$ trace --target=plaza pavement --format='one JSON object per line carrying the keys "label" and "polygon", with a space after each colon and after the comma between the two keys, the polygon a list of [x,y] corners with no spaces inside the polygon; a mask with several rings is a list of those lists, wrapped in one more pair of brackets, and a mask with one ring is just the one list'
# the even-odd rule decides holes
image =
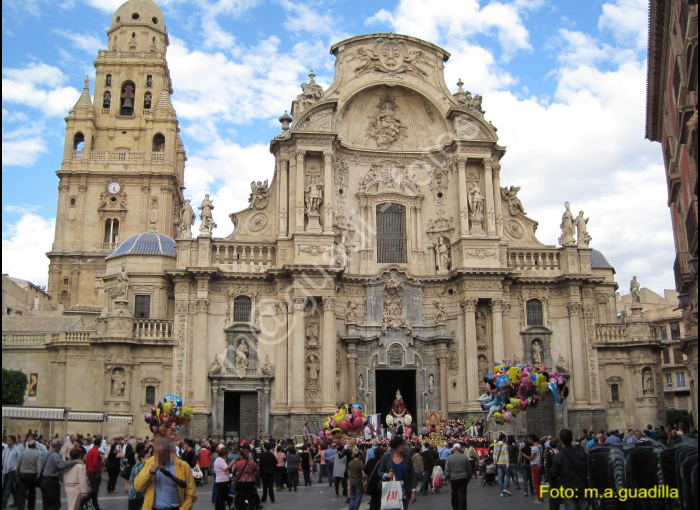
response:
{"label": "plaza pavement", "polygon": [[[312,487],[299,487],[297,493],[285,491],[276,494],[276,501],[272,505],[268,500],[264,505],[264,509],[283,510],[342,510],[348,507],[343,497],[336,498],[333,488],[329,488],[327,482],[314,483]],[[530,508],[532,497],[524,498],[521,491],[512,490],[512,496],[504,499],[499,497],[497,486],[482,486],[480,478],[471,480],[468,486],[468,496],[467,509],[472,510],[493,510],[494,506],[506,504],[512,508]],[[416,504],[410,505],[408,510],[451,510],[450,497],[451,488],[445,486],[439,494],[418,495]],[[128,499],[124,489],[123,479],[120,478],[117,484],[118,494],[106,494],[106,473],[104,473],[102,486],[99,494],[100,510],[127,510]],[[192,510],[213,510],[214,506],[211,502],[211,494],[213,483],[211,478],[208,485],[197,487],[198,498]],[[364,494],[360,510],[367,510],[369,505],[369,497]],[[43,509],[40,492],[38,491],[36,510]],[[62,488],[62,509],[66,509],[65,493]]]}

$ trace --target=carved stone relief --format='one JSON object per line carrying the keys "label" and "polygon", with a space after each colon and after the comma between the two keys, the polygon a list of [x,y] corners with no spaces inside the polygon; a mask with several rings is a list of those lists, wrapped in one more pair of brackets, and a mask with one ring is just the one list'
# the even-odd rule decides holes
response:
{"label": "carved stone relief", "polygon": [[374,113],[368,117],[370,121],[366,129],[366,133],[367,137],[373,139],[378,149],[387,149],[394,146],[401,148],[406,140],[406,132],[408,128],[406,121],[401,117],[398,105],[394,99],[388,95],[379,100]]}
{"label": "carved stone relief", "polygon": [[251,192],[248,201],[251,207],[258,210],[264,209],[268,205],[269,193],[268,179],[263,182],[259,181],[251,181]]}
{"label": "carved stone relief", "polygon": [[409,48],[406,42],[382,38],[378,38],[371,47],[359,47],[352,58],[361,61],[354,69],[356,78],[365,72],[377,71],[395,75],[407,72],[425,79],[427,75],[426,71],[419,66],[428,63],[422,51]]}
{"label": "carved stone relief", "polygon": [[459,370],[459,357],[457,351],[451,351],[448,355],[448,368],[451,374],[456,375]]}

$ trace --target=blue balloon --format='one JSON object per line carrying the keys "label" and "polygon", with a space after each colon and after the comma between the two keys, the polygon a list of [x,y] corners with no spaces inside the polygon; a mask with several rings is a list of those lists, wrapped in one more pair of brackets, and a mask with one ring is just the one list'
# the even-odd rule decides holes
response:
{"label": "blue balloon", "polygon": [[356,409],[362,410],[363,409],[362,405],[358,404],[354,404],[353,408],[354,407]]}
{"label": "blue balloon", "polygon": [[504,376],[499,376],[496,383],[498,387],[502,389],[510,386],[510,379],[508,376],[502,375]]}
{"label": "blue balloon", "polygon": [[171,402],[176,403],[174,404],[178,407],[182,406],[182,399],[178,396],[176,395],[166,394],[163,398],[164,403]]}
{"label": "blue balloon", "polygon": [[561,406],[561,401],[560,396],[557,385],[555,381],[550,381],[548,384],[548,388],[553,396],[554,400],[556,406]]}

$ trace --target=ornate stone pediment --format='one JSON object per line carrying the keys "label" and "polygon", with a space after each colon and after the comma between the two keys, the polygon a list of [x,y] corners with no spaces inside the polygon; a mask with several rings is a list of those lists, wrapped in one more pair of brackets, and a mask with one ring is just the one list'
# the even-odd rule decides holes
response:
{"label": "ornate stone pediment", "polygon": [[404,73],[409,73],[420,77],[425,80],[428,74],[424,66],[429,65],[422,50],[410,48],[406,41],[383,38],[377,38],[371,46],[362,46],[356,50],[352,58],[358,61],[354,68],[355,77],[359,77],[362,74],[374,71],[397,75]]}
{"label": "ornate stone pediment", "polygon": [[419,196],[420,194],[417,182],[415,176],[409,172],[405,165],[392,161],[385,161],[385,162],[371,166],[367,174],[360,182],[360,190],[368,194],[397,193],[410,196]]}

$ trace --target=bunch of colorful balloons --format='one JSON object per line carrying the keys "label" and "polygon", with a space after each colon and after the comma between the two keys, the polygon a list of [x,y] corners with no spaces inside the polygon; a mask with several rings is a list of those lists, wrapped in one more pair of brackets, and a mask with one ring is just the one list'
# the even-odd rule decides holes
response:
{"label": "bunch of colorful balloons", "polygon": [[340,405],[332,416],[327,417],[323,425],[324,428],[319,431],[319,437],[324,438],[333,438],[338,439],[345,435],[359,435],[362,431],[368,420],[367,415],[362,412],[363,408],[360,404],[346,404],[344,403]]}
{"label": "bunch of colorful balloons", "polygon": [[163,402],[158,403],[158,405],[151,408],[150,413],[145,415],[144,418],[154,436],[171,437],[176,437],[182,425],[187,425],[193,417],[193,412],[192,408],[182,405],[182,400],[179,396],[167,394],[163,398]]}
{"label": "bunch of colorful balloons", "polygon": [[512,364],[507,360],[494,366],[493,372],[483,378],[488,391],[476,400],[481,403],[482,410],[489,412],[487,420],[493,417],[497,424],[510,423],[514,417],[521,411],[536,407],[539,401],[545,399],[548,393],[553,398],[556,406],[561,406],[562,401],[568,397],[569,390],[565,379],[555,371],[546,371],[544,367],[538,368],[522,364]]}

